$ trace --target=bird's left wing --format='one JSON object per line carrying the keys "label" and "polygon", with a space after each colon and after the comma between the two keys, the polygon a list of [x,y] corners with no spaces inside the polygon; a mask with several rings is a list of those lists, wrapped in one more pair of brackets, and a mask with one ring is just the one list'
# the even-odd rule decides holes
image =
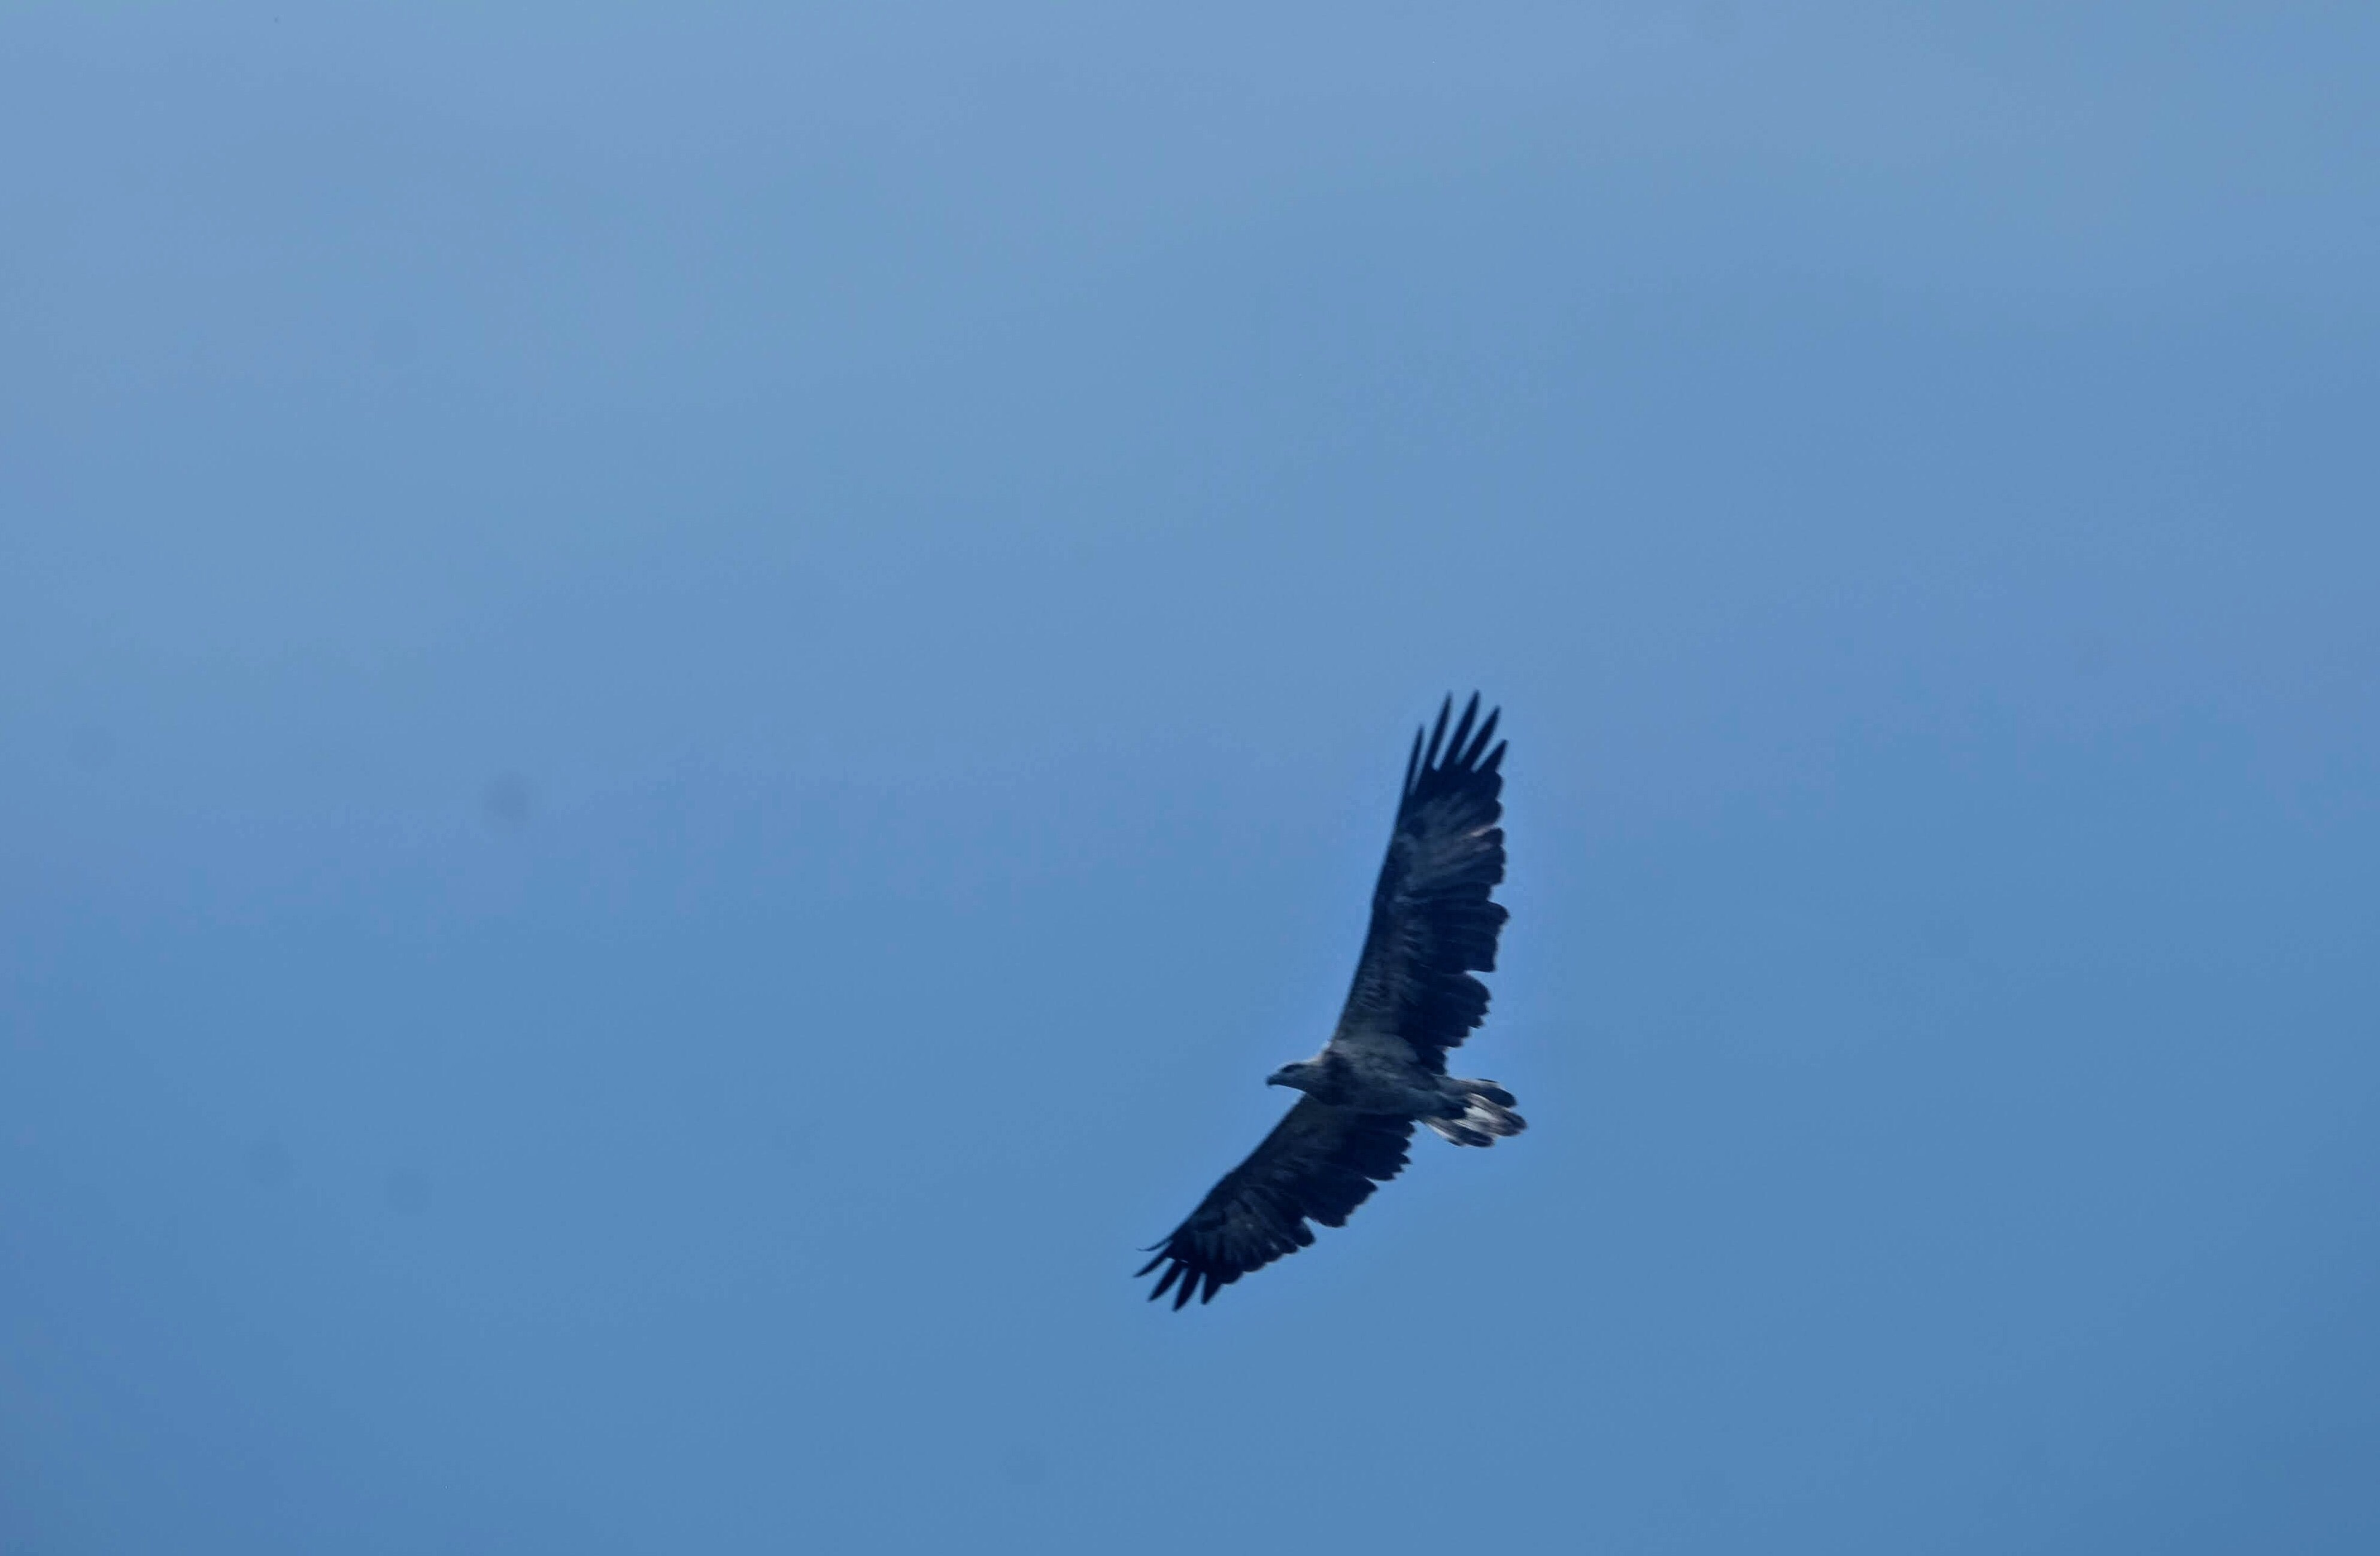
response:
{"label": "bird's left wing", "polygon": [[1485,1019],[1489,991],[1473,973],[1494,970],[1499,934],[1508,911],[1491,899],[1506,866],[1500,802],[1503,743],[1492,743],[1500,716],[1496,709],[1478,721],[1479,698],[1475,693],[1449,736],[1450,697],[1425,743],[1416,730],[1390,841],[1376,887],[1367,935],[1331,1046],[1398,1041],[1426,1068],[1443,1074],[1446,1051],[1461,1043]]}
{"label": "bird's left wing", "polygon": [[1222,1178],[1137,1273],[1168,1266],[1150,1295],[1152,1301],[1172,1288],[1177,1311],[1195,1296],[1208,1302],[1222,1286],[1315,1240],[1307,1220],[1336,1227],[1382,1183],[1395,1176],[1405,1166],[1414,1121],[1401,1116],[1354,1112],[1303,1096],[1247,1159]]}

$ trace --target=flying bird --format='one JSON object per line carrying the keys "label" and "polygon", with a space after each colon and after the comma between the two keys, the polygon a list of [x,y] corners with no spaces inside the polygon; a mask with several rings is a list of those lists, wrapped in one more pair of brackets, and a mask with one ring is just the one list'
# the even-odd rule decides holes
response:
{"label": "flying bird", "polygon": [[1525,1128],[1511,1093],[1492,1081],[1448,1076],[1445,1055],[1482,1023],[1490,996],[1474,972],[1491,971],[1506,910],[1490,899],[1506,870],[1500,795],[1504,742],[1491,745],[1500,709],[1479,721],[1475,693],[1449,734],[1451,698],[1445,700],[1427,741],[1416,731],[1354,981],[1334,1032],[1317,1056],[1281,1067],[1267,1080],[1304,1093],[1248,1158],[1226,1175],[1162,1243],[1139,1275],[1165,1267],[1149,1299],[1172,1292],[1176,1310],[1314,1241],[1309,1221],[1335,1227],[1404,1164],[1416,1121],[1456,1145],[1486,1147]]}

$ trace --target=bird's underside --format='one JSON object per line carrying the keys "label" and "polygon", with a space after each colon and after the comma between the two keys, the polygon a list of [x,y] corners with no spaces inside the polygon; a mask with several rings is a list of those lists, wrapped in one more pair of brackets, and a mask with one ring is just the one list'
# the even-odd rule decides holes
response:
{"label": "bird's underside", "polygon": [[1402,1167],[1416,1122],[1457,1145],[1487,1146],[1524,1129],[1511,1093],[1494,1082],[1447,1076],[1444,1056],[1483,1021],[1489,995],[1474,972],[1491,971],[1505,910],[1490,899],[1505,870],[1500,803],[1502,742],[1489,747],[1500,714],[1478,722],[1475,694],[1449,734],[1450,697],[1427,740],[1417,731],[1353,987],[1332,1038],[1314,1058],[1282,1067],[1269,1080],[1305,1093],[1249,1157],[1223,1177],[1138,1273],[1165,1268],[1149,1297],[1172,1293],[1177,1309],[1313,1241],[1310,1222],[1334,1227]]}

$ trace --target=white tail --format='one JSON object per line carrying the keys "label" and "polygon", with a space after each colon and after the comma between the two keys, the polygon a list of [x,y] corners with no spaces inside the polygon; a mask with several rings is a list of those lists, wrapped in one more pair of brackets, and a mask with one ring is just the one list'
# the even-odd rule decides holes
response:
{"label": "white tail", "polygon": [[1449,1082],[1449,1089],[1460,1092],[1466,1109],[1458,1118],[1427,1118],[1423,1121],[1441,1137],[1457,1145],[1486,1147],[1492,1145],[1495,1139],[1514,1136],[1525,1129],[1525,1121],[1512,1109],[1513,1096],[1491,1081],[1463,1080]]}

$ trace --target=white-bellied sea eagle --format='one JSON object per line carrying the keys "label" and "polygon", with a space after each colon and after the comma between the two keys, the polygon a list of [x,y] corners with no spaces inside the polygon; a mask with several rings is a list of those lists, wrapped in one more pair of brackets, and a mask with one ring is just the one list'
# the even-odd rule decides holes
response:
{"label": "white-bellied sea eagle", "polygon": [[1449,735],[1450,696],[1426,742],[1417,730],[1354,983],[1335,1031],[1316,1057],[1283,1066],[1268,1080],[1305,1093],[1248,1158],[1224,1176],[1161,1245],[1139,1274],[1165,1267],[1149,1297],[1173,1293],[1176,1310],[1314,1241],[1309,1221],[1334,1227],[1402,1167],[1416,1120],[1454,1144],[1484,1147],[1524,1129],[1512,1095],[1492,1081],[1448,1076],[1445,1055],[1482,1022],[1490,996],[1474,972],[1492,971],[1505,909],[1490,899],[1505,870],[1500,800],[1503,742],[1490,747],[1500,712],[1476,722],[1479,698],[1475,693]]}

